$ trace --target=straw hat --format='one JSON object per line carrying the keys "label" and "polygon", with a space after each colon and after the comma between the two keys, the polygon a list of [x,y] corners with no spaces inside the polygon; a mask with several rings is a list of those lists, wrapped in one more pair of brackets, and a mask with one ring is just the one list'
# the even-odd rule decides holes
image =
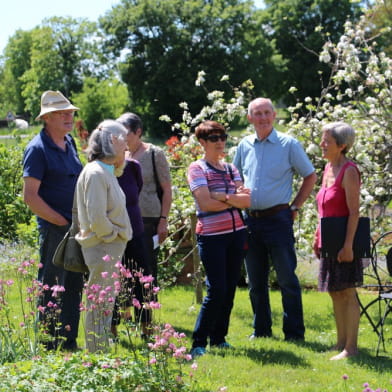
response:
{"label": "straw hat", "polygon": [[46,114],[54,111],[73,110],[79,110],[79,108],[72,105],[68,99],[59,91],[53,91],[49,90],[44,92],[41,97],[41,110],[40,114],[36,117],[36,121],[40,120],[42,116]]}

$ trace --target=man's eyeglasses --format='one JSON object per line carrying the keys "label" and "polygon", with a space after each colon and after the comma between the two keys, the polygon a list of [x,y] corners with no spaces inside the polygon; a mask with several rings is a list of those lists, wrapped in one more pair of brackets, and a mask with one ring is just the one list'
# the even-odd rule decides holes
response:
{"label": "man's eyeglasses", "polygon": [[204,138],[204,140],[205,140],[215,143],[219,140],[223,141],[223,142],[227,140],[228,136],[227,134],[223,134],[219,135],[209,135]]}

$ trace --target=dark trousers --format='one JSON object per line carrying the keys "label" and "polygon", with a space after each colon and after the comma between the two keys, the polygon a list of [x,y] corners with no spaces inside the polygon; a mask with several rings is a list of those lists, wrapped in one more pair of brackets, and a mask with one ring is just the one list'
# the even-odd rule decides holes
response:
{"label": "dark trousers", "polygon": [[300,284],[295,272],[297,261],[294,244],[293,223],[290,209],[285,209],[269,217],[257,218],[247,217],[249,235],[248,242],[248,250],[246,258],[246,266],[249,282],[250,297],[254,316],[254,335],[259,336],[272,336],[272,323],[269,293],[269,282],[270,260],[275,270],[281,291],[283,308],[283,331],[286,339],[303,339],[305,332]]}
{"label": "dark trousers", "polygon": [[144,233],[145,242],[146,250],[146,254],[147,262],[150,268],[151,273],[154,278],[154,286],[158,286],[157,276],[158,274],[158,261],[159,247],[154,249],[153,236],[157,234],[157,229],[159,222],[160,218],[148,217],[143,217]]}
{"label": "dark trousers", "polygon": [[207,236],[199,235],[197,241],[201,260],[205,269],[206,277],[207,294],[203,301],[195,326],[193,334],[193,347],[206,347],[208,337],[211,346],[218,345],[225,342],[225,338],[228,332],[229,321],[234,299],[236,287],[239,280],[245,252],[246,230],[244,229],[239,231],[227,234]]}
{"label": "dark trousers", "polygon": [[[40,229],[39,235],[41,267],[38,272],[38,280],[45,286],[40,301],[40,305],[45,309],[39,312],[39,319],[44,325],[48,333],[54,337],[53,341],[48,343],[48,347],[56,347],[60,342],[66,347],[72,347],[76,346],[76,339],[78,335],[78,330],[80,315],[80,307],[83,285],[83,274],[67,271],[53,265],[52,260],[55,251],[59,243],[67,231],[70,226],[58,226],[48,223],[45,227]],[[56,285],[63,286],[65,290],[54,297],[51,288]]]}
{"label": "dark trousers", "polygon": [[[121,293],[117,296],[113,312],[112,325],[118,325],[120,322],[119,308],[129,307],[132,306],[132,299],[136,298],[142,307],[144,302],[149,302],[152,298],[152,287],[145,289],[134,272],[141,272],[145,276],[151,275],[151,269],[147,262],[144,239],[144,235],[141,234],[133,237],[127,244],[122,261],[122,263],[132,274],[132,278],[123,278],[123,283]],[[147,322],[151,322],[151,310],[135,308],[135,321]]]}

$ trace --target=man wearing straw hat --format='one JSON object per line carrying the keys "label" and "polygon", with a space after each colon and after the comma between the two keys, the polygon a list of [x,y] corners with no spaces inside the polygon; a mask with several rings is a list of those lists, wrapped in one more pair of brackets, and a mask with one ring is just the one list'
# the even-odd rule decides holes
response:
{"label": "man wearing straw hat", "polygon": [[73,116],[77,109],[60,91],[45,91],[41,98],[41,111],[35,120],[41,120],[44,124],[41,132],[32,139],[24,151],[23,170],[24,187],[23,192],[24,200],[36,217],[38,223],[41,267],[38,273],[38,279],[43,285],[44,290],[40,299],[39,318],[48,334],[48,340],[43,342],[47,349],[55,349],[59,347],[72,350],[77,348],[76,342],[80,313],[79,309],[83,284],[83,274],[70,272],[54,266],[52,262],[53,255],[57,246],[69,228],[72,218],[72,208],[74,191],[78,177],[82,169],[82,165],[78,157],[75,142],[69,134],[73,128]]}

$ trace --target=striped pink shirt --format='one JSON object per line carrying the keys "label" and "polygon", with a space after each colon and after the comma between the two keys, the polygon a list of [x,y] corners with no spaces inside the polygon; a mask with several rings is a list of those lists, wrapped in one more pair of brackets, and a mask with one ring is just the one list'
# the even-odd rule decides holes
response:
{"label": "striped pink shirt", "polygon": [[[210,192],[221,192],[234,194],[236,190],[235,181],[242,181],[238,170],[231,164],[225,164],[227,170],[219,170],[207,163],[203,158],[189,165],[188,172],[188,183],[192,192],[200,187],[207,186]],[[245,228],[242,218],[238,209],[234,208],[229,208],[222,211],[215,211],[207,212],[201,211],[196,199],[195,201],[196,205],[197,217],[196,233],[202,235],[215,235],[229,233]]]}

